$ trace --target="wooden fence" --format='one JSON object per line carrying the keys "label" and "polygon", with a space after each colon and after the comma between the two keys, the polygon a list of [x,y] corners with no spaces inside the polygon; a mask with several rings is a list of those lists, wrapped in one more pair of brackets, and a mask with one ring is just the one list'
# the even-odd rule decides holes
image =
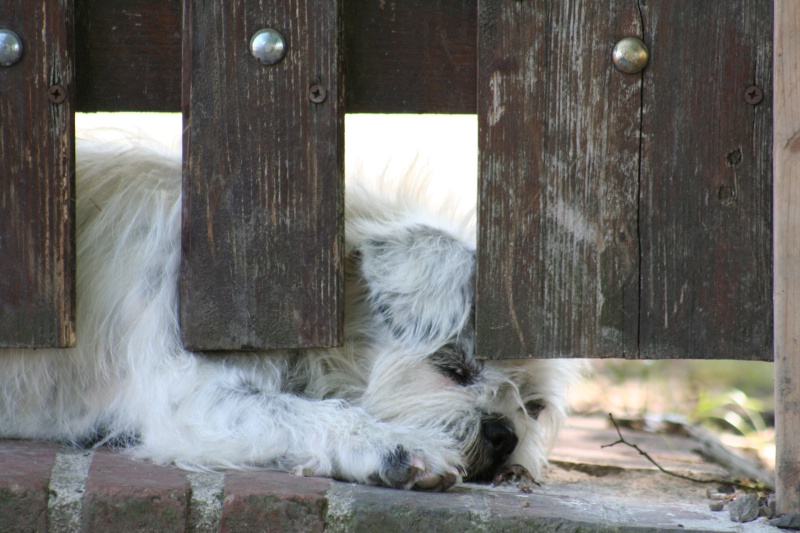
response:
{"label": "wooden fence", "polygon": [[[800,410],[800,350],[795,344],[800,286],[795,192],[797,179],[800,12],[791,0],[614,0],[610,2],[485,0],[354,0],[340,3],[318,0],[199,2],[172,0],[82,0],[33,4],[25,0],[0,0],[0,28],[15,32],[25,47],[18,63],[0,67],[0,346],[68,346],[74,343],[74,111],[182,111],[184,116],[184,210],[181,321],[186,346],[202,350],[334,346],[342,341],[343,117],[345,112],[477,113],[479,117],[479,234],[476,315],[479,354],[488,357],[734,358],[776,360],[780,507],[800,511]],[[278,30],[286,41],[286,57],[271,66],[255,61],[247,47],[252,34],[265,27]],[[614,68],[610,50],[626,36],[641,38],[650,56],[644,71],[629,74]]]}

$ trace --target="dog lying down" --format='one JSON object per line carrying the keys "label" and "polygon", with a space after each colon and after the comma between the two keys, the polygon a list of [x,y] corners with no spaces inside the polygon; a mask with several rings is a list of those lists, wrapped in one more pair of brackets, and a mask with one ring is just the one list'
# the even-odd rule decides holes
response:
{"label": "dog lying down", "polygon": [[519,464],[536,479],[541,476],[549,448],[566,414],[567,390],[580,373],[580,362],[563,360],[478,361],[473,355],[472,284],[475,259],[474,216],[453,217],[454,208],[425,205],[424,194],[412,179],[393,187],[348,182],[346,193],[346,338],[344,347],[288,353],[237,353],[208,356],[184,350],[181,343],[177,319],[181,205],[181,161],[144,148],[111,148],[106,144],[79,141],[77,156],[77,347],[72,349],[6,350],[0,354],[0,437],[46,439],[84,446],[113,444],[135,457],[191,469],[260,466],[396,488],[444,490],[462,480],[488,480],[508,468],[519,473]]}

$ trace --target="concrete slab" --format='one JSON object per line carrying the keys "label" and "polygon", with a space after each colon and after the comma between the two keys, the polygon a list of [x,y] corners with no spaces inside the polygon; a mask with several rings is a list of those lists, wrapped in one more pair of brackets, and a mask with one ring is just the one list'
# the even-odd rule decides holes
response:
{"label": "concrete slab", "polygon": [[[575,418],[562,433],[552,456],[552,464],[543,483],[527,492],[515,486],[493,487],[475,484],[464,484],[440,494],[404,492],[335,482],[329,491],[328,531],[429,531],[461,533],[491,531],[526,531],[649,532],[658,531],[776,533],[777,529],[768,525],[765,517],[743,524],[730,521],[727,504],[722,511],[710,511],[707,489],[717,489],[718,483],[696,483],[665,475],[631,447],[620,445],[602,448],[618,439],[616,431],[602,418]],[[668,470],[705,480],[724,479],[728,474],[718,466],[705,462],[694,450],[700,446],[690,438],[623,430],[626,441],[637,444]]]}

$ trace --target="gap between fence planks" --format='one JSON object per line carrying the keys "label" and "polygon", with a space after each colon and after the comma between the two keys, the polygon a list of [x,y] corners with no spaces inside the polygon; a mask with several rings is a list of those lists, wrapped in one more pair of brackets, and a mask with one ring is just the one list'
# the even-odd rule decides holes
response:
{"label": "gap between fence planks", "polygon": [[800,513],[800,247],[798,243],[800,226],[800,4],[794,0],[776,0],[774,4],[774,121],[773,125],[774,167],[774,353],[777,463],[776,464],[777,508],[778,513]]}

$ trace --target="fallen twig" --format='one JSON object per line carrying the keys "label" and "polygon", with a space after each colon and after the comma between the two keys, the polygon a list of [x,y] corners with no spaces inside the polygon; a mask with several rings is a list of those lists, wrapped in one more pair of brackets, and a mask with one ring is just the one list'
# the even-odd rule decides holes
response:
{"label": "fallen twig", "polygon": [[685,424],[681,426],[687,434],[699,444],[699,449],[695,451],[705,458],[721,466],[735,477],[755,480],[770,490],[774,490],[775,486],[774,476],[753,462],[742,458],[734,453],[710,432],[699,426]]}
{"label": "fallen twig", "polygon": [[613,414],[609,413],[609,418],[615,429],[619,437],[617,441],[600,447],[605,448],[614,446],[618,444],[624,444],[634,449],[652,464],[661,472],[667,475],[697,483],[704,483],[727,484],[744,490],[755,491],[763,490],[763,488],[751,485],[729,480],[717,478],[707,479],[702,479],[673,472],[664,468],[647,453],[638,446],[625,440],[617,423],[613,416]]}

